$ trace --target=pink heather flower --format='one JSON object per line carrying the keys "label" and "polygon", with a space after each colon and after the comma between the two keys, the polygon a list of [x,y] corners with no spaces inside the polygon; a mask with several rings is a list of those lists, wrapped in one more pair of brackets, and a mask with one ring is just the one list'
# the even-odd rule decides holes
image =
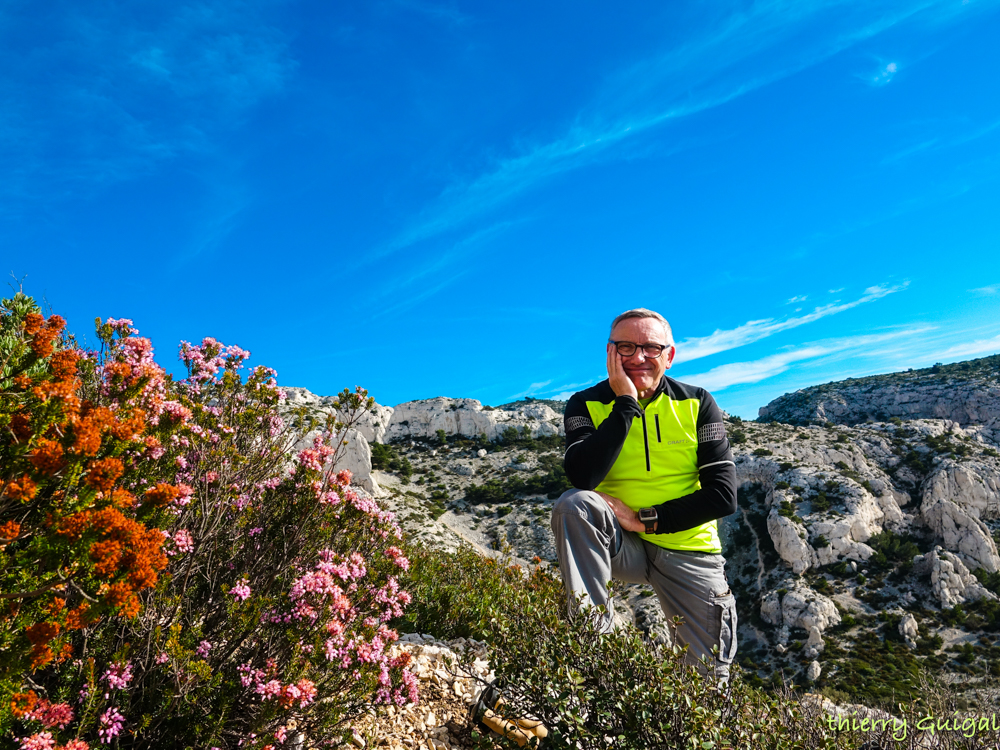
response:
{"label": "pink heather flower", "polygon": [[111,707],[104,712],[100,717],[100,728],[98,733],[101,744],[111,744],[112,740],[120,733],[124,723],[124,718],[115,707]]}
{"label": "pink heather flower", "polygon": [[211,471],[206,473],[205,477],[207,482],[212,483],[216,482],[218,479],[218,472]]}
{"label": "pink heather flower", "polygon": [[114,663],[109,667],[102,677],[107,683],[110,689],[123,689],[127,687],[133,676],[130,662],[125,662],[124,664]]}
{"label": "pink heather flower", "polygon": [[409,569],[410,563],[408,559],[403,554],[402,550],[394,546],[392,546],[386,549],[385,554],[392,559],[393,559],[396,565],[405,571]]}
{"label": "pink heather flower", "polygon": [[177,456],[175,459],[175,463],[177,467],[183,469],[188,467],[188,463],[184,456]]}
{"label": "pink heather flower", "polygon": [[257,527],[250,529],[248,533],[251,537],[255,536],[259,534],[263,531],[263,527]]}
{"label": "pink heather flower", "polygon": [[202,640],[196,650],[196,652],[199,656],[203,658],[207,658],[211,649],[212,649],[212,644],[206,640]]}
{"label": "pink heather flower", "polygon": [[27,718],[40,722],[47,728],[55,728],[64,729],[67,725],[73,721],[74,716],[73,711],[70,705],[66,703],[60,703],[54,704],[42,698],[32,712],[27,714]]}
{"label": "pink heather flower", "polygon": [[315,685],[312,681],[303,678],[296,684],[300,694],[299,701],[300,707],[304,707],[314,702],[317,692]]}
{"label": "pink heather flower", "polygon": [[183,507],[190,504],[194,490],[188,485],[179,482],[176,486],[180,490],[180,494],[173,500],[173,505],[177,507]]}
{"label": "pink heather flower", "polygon": [[190,553],[193,549],[193,539],[191,536],[190,532],[185,529],[181,529],[176,532],[173,537],[173,541],[178,551],[182,553]]}
{"label": "pink heather flower", "polygon": [[299,453],[297,457],[300,465],[307,469],[317,471],[321,471],[323,467],[323,460],[319,453],[313,449],[304,449]]}
{"label": "pink heather flower", "polygon": [[278,680],[273,679],[266,683],[260,683],[256,685],[255,690],[264,700],[273,699],[280,695],[282,690],[282,685]]}
{"label": "pink heather flower", "polygon": [[157,657],[155,661],[157,665],[163,664],[169,661],[169,655],[165,652],[161,652]]}
{"label": "pink heather flower", "polygon": [[62,750],[89,750],[89,746],[87,742],[77,739],[71,739],[62,746]]}
{"label": "pink heather flower", "polygon": [[287,735],[287,727],[282,724],[275,732],[274,736],[275,740],[279,743],[284,743]]}
{"label": "pink heather flower", "polygon": [[233,587],[230,592],[233,597],[240,601],[246,600],[252,593],[250,588],[246,579],[243,579]]}
{"label": "pink heather flower", "polygon": [[41,732],[19,740],[21,750],[51,750],[55,745],[55,741],[52,736],[51,732]]}
{"label": "pink heather flower", "polygon": [[348,470],[345,469],[337,473],[336,478],[336,483],[342,486],[347,486],[350,482],[352,477],[352,473]]}

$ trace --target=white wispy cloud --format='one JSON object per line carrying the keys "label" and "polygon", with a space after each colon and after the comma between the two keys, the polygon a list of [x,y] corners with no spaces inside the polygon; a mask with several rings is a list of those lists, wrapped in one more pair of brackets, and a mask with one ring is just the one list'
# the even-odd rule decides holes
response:
{"label": "white wispy cloud", "polygon": [[1000,353],[1000,335],[987,339],[982,339],[956,345],[940,353],[939,358],[948,359],[972,356],[984,354],[988,355],[998,353]]}
{"label": "white wispy cloud", "polygon": [[795,296],[787,300],[785,304],[793,304],[806,301],[809,297],[806,295],[799,296]]}
{"label": "white wispy cloud", "polygon": [[756,360],[724,364],[705,372],[683,377],[684,381],[694,383],[711,391],[720,391],[734,385],[755,383],[784,373],[797,363],[850,351],[854,355],[860,355],[864,350],[884,346],[887,342],[913,336],[932,329],[926,326],[911,328],[880,334],[854,336],[811,343]]}
{"label": "white wispy cloud", "polygon": [[[891,2],[788,2],[773,0],[727,10],[724,23],[717,23],[682,46],[640,62],[609,77],[608,89],[577,114],[564,135],[495,161],[495,166],[476,176],[453,183],[407,227],[374,253],[377,258],[449,231],[453,231],[550,178],[615,156],[622,145],[672,121],[714,108],[823,61],[856,44],[918,17],[921,23],[933,25],[950,22],[961,13],[948,0],[929,0],[902,8]],[[788,43],[798,37],[810,37],[808,46]],[[897,67],[891,62],[882,71],[891,76]]]}
{"label": "white wispy cloud", "polygon": [[898,64],[895,62],[890,62],[879,68],[873,75],[869,75],[868,81],[874,86],[882,86],[889,83],[898,71]]}
{"label": "white wispy cloud", "polygon": [[890,294],[903,290],[908,286],[908,282],[897,286],[886,286],[880,285],[869,287],[860,298],[849,302],[837,302],[817,307],[810,313],[800,316],[776,320],[772,318],[750,321],[736,328],[727,330],[718,330],[707,336],[684,339],[677,344],[677,362],[691,361],[752,343],[780,332],[792,329],[882,298]]}
{"label": "white wispy cloud", "polygon": [[1000,293],[1000,283],[995,284],[967,290],[970,292],[985,295],[992,295]]}

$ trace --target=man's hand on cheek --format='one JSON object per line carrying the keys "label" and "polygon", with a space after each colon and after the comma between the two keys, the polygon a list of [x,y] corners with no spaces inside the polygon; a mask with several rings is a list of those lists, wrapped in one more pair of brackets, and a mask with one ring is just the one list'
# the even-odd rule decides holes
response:
{"label": "man's hand on cheek", "polygon": [[634,384],[625,372],[619,355],[614,344],[609,343],[607,346],[607,368],[610,384],[616,396],[623,396],[627,395],[632,397],[638,399],[638,392]]}

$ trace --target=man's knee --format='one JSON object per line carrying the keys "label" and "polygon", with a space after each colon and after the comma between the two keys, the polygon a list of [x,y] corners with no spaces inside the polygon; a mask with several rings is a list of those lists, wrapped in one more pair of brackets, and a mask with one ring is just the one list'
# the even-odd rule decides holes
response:
{"label": "man's knee", "polygon": [[564,492],[555,503],[552,511],[554,519],[557,515],[574,515],[588,518],[593,522],[596,518],[603,514],[607,504],[595,491],[573,488]]}

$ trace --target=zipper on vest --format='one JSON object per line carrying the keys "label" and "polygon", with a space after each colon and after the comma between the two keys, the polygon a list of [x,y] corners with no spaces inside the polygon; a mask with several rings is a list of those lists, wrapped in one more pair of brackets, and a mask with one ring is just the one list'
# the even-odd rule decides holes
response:
{"label": "zipper on vest", "polygon": [[658,443],[662,442],[661,438],[660,427],[659,423],[658,414],[654,414],[654,417],[656,429],[656,435]]}
{"label": "zipper on vest", "polygon": [[651,471],[650,461],[649,446],[645,416],[645,410],[642,411],[642,420],[645,455],[647,472]]}

